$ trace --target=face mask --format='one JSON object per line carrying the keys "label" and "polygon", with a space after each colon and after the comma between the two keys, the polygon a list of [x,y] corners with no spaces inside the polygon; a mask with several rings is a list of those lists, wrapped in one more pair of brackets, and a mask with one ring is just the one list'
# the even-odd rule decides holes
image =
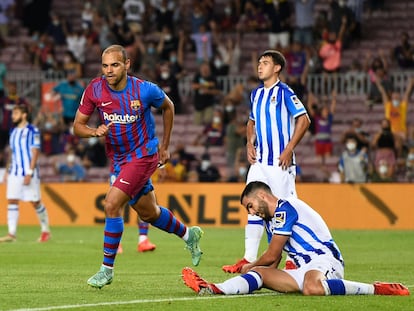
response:
{"label": "face mask", "polygon": [[232,112],[234,110],[234,106],[230,105],[226,106],[225,107],[226,112]]}
{"label": "face mask", "polygon": [[169,34],[164,36],[164,40],[168,41],[171,40],[172,36]]}
{"label": "face mask", "polygon": [[239,170],[239,176],[243,176],[241,177],[245,176],[246,172],[247,172],[247,168],[245,167],[240,167]]}
{"label": "face mask", "polygon": [[221,122],[221,118],[217,116],[216,116],[214,117],[213,118],[213,123],[220,123]]}
{"label": "face mask", "polygon": [[414,160],[414,153],[409,153],[407,157],[407,159],[411,161],[412,160]]}
{"label": "face mask", "polygon": [[75,155],[71,154],[67,155],[67,159],[66,157],[67,162],[72,163],[75,161]]}
{"label": "face mask", "polygon": [[161,72],[161,75],[160,73],[161,78],[165,80],[169,78],[170,74],[169,72]]}
{"label": "face mask", "polygon": [[97,142],[98,144],[98,138],[96,137],[91,137],[90,139],[89,137],[88,143],[91,147],[92,146],[96,144]]}
{"label": "face mask", "polygon": [[218,59],[214,60],[214,65],[216,68],[220,68],[222,65],[222,61]]}
{"label": "face mask", "polygon": [[201,170],[205,170],[209,168],[210,164],[210,161],[208,160],[202,160],[201,163]]}
{"label": "face mask", "polygon": [[354,151],[356,148],[356,144],[353,142],[349,142],[346,144],[346,148],[350,151]]}
{"label": "face mask", "polygon": [[148,54],[153,54],[155,50],[153,47],[149,47],[147,50]]}
{"label": "face mask", "polygon": [[52,129],[53,125],[51,122],[46,122],[45,125],[45,129],[48,130]]}
{"label": "face mask", "polygon": [[400,103],[399,100],[392,100],[392,104],[394,107],[398,107]]}
{"label": "face mask", "polygon": [[382,174],[386,174],[388,170],[387,166],[385,165],[380,165],[379,168],[379,173]]}
{"label": "face mask", "polygon": [[177,57],[175,56],[171,56],[170,58],[170,62],[173,63],[175,63],[177,61]]}

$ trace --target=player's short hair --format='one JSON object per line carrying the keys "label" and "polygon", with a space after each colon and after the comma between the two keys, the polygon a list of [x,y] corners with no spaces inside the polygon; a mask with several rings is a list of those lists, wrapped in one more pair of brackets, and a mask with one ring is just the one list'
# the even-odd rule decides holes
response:
{"label": "player's short hair", "polygon": [[13,110],[18,110],[22,113],[24,113],[27,115],[27,119],[30,123],[31,121],[31,107],[27,104],[18,104],[13,107]]}
{"label": "player's short hair", "polygon": [[282,72],[286,64],[286,60],[283,54],[280,52],[276,50],[266,50],[259,56],[259,60],[263,57],[271,57],[274,63],[279,65],[281,66],[281,70]]}
{"label": "player's short hair", "polygon": [[122,54],[123,62],[126,62],[128,58],[126,50],[123,46],[119,45],[112,45],[108,47],[102,52],[102,56],[103,55],[107,53],[116,52],[120,52]]}
{"label": "player's short hair", "polygon": [[259,181],[255,181],[248,183],[242,193],[240,199],[241,204],[242,202],[244,197],[249,196],[255,192],[256,191],[261,189],[271,194],[272,192],[270,188],[266,183]]}

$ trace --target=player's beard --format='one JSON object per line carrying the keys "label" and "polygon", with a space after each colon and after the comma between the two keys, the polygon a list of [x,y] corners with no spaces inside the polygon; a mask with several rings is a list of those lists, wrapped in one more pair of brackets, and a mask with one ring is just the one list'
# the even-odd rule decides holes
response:
{"label": "player's beard", "polygon": [[14,126],[16,127],[20,125],[23,121],[23,119],[24,118],[20,117],[16,120],[14,120],[12,121]]}
{"label": "player's beard", "polygon": [[259,216],[262,218],[266,221],[270,221],[272,219],[272,215],[270,215],[268,205],[265,201],[261,200],[258,203],[258,211],[261,215]]}

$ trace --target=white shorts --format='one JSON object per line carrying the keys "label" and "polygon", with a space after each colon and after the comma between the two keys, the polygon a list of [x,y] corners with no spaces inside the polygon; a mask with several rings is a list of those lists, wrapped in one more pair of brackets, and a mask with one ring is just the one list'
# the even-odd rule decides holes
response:
{"label": "white shorts", "polygon": [[256,164],[251,165],[248,172],[246,184],[253,181],[260,181],[266,183],[271,189],[274,195],[281,199],[292,197],[297,197],[296,189],[295,185],[296,171],[296,167],[292,166],[285,170],[284,170],[277,164],[271,166],[258,162],[254,163]]}
{"label": "white shorts", "polygon": [[22,200],[20,201],[35,202],[40,201],[41,197],[40,186],[40,179],[36,175],[32,177],[29,185],[23,185],[24,180],[24,176],[15,176],[9,174],[7,177],[7,199]]}
{"label": "white shorts", "polygon": [[304,276],[308,271],[312,270],[316,270],[321,272],[325,275],[326,279],[344,279],[344,267],[342,263],[336,259],[332,257],[328,256],[319,256],[311,261],[310,263],[303,266],[297,269],[287,270],[283,270],[287,273],[293,277],[297,283],[300,290],[303,291]]}

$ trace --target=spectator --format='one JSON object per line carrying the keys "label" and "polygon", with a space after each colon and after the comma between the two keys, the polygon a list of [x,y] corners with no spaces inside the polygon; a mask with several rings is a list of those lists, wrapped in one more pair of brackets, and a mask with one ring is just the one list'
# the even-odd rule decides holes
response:
{"label": "spectator", "polygon": [[331,101],[330,105],[327,104],[325,99],[322,106],[319,111],[315,111],[311,105],[309,112],[314,120],[315,124],[315,153],[319,160],[321,165],[321,169],[326,173],[328,173],[325,166],[328,158],[332,156],[333,148],[332,133],[333,117],[335,112],[336,106],[336,91],[332,92]]}
{"label": "spectator", "polygon": [[5,148],[9,143],[9,133],[13,126],[12,117],[12,112],[15,106],[20,105],[29,106],[29,102],[25,98],[18,95],[17,92],[17,86],[16,82],[10,81],[6,83],[6,90],[0,98],[0,167],[5,166],[7,160],[5,152]]}
{"label": "spectator", "polygon": [[288,0],[283,0],[281,1],[272,1],[265,4],[264,11],[267,15],[270,22],[270,28],[268,40],[269,42],[269,47],[272,49],[283,49],[288,47],[290,41],[291,23],[290,24],[292,14],[290,4]]}
{"label": "spectator", "polygon": [[203,25],[200,25],[199,29],[196,33],[192,33],[190,37],[194,42],[195,47],[196,51],[196,55],[197,61],[199,64],[206,61],[211,61],[213,56],[213,40],[212,33],[208,30],[206,24],[201,24]]}
{"label": "spectator", "polygon": [[75,150],[71,147],[69,147],[65,155],[64,159],[60,161],[56,161],[55,165],[56,173],[59,175],[62,182],[79,182],[84,181],[86,175],[86,171],[81,163],[81,159],[75,155]]}
{"label": "spectator", "polygon": [[357,148],[358,144],[357,137],[355,136],[348,135],[345,141],[345,149],[340,156],[338,168],[341,176],[341,182],[350,183],[363,183],[367,182],[368,174],[368,156],[366,152]]}
{"label": "spectator", "polygon": [[407,137],[407,124],[408,104],[414,84],[414,78],[409,79],[406,89],[402,98],[399,92],[393,90],[389,95],[382,85],[381,81],[376,77],[376,85],[381,94],[385,112],[385,118],[389,120],[391,127],[391,131],[395,134],[399,136],[403,142]]}
{"label": "spectator", "polygon": [[375,153],[374,158],[374,174],[373,181],[393,180],[396,167],[396,161],[398,153],[398,150],[401,150],[401,142],[398,136],[392,133],[391,128],[390,121],[387,119],[383,119],[381,122],[381,126],[380,131],[376,133],[372,142],[372,147]]}
{"label": "spectator", "polygon": [[75,73],[77,79],[83,77],[83,70],[82,66],[71,51],[69,50],[64,51],[62,67],[66,77],[68,74]]}
{"label": "spectator", "polygon": [[267,15],[263,13],[262,9],[257,4],[250,0],[246,0],[244,6],[244,11],[239,20],[237,27],[238,31],[251,33],[253,32],[257,32],[261,33],[268,32],[270,28],[270,22]]}
{"label": "spectator", "polygon": [[207,148],[210,146],[223,146],[223,144],[225,133],[225,126],[223,122],[222,110],[216,108],[213,113],[213,117],[211,122],[205,126],[204,130],[198,135],[193,143],[195,145],[203,145]]}
{"label": "spectator", "polygon": [[61,135],[64,128],[64,124],[62,118],[61,113],[55,112],[50,111],[46,109],[40,109],[35,118],[33,124],[38,127],[41,132],[41,149],[42,153],[48,156],[61,153],[63,149],[61,139]]}
{"label": "spectator", "polygon": [[0,59],[0,98],[3,98],[5,95],[5,88],[6,82],[7,68],[6,64],[2,61]]}
{"label": "spectator", "polygon": [[338,34],[334,31],[330,30],[328,34],[327,42],[323,42],[319,50],[319,55],[322,60],[323,71],[328,74],[333,73],[337,73],[341,68],[342,49],[343,37],[346,30],[346,25],[347,21],[346,18],[343,18],[340,30]]}
{"label": "spectator", "polygon": [[221,32],[227,33],[228,32],[232,32],[237,24],[238,22],[239,17],[237,13],[236,4],[237,0],[233,0],[231,1],[227,1],[221,15],[218,16],[216,21],[217,25]]}
{"label": "spectator", "polygon": [[247,154],[244,146],[239,148],[236,151],[236,155],[235,160],[231,166],[229,166],[231,169],[228,181],[231,182],[236,182],[245,183],[246,181],[247,175],[249,168],[250,165],[247,158]]}
{"label": "spectator", "polygon": [[172,73],[171,64],[167,61],[163,61],[159,66],[159,72],[156,79],[156,82],[163,90],[174,103],[175,109],[175,114],[182,114],[184,111],[184,107],[182,107],[182,103],[180,94],[178,86],[178,81],[177,76]]}
{"label": "spectator", "polygon": [[293,37],[293,41],[300,42],[304,46],[312,46],[314,42],[313,34],[314,20],[314,9],[316,0],[294,0],[295,19]]}
{"label": "spectator", "polygon": [[87,45],[87,39],[84,32],[81,30],[76,30],[78,31],[69,32],[66,38],[67,47],[69,51],[71,51],[77,60],[77,61],[83,65],[85,62],[85,56]]}
{"label": "spectator", "polygon": [[193,102],[195,110],[194,123],[198,125],[204,125],[209,124],[212,120],[214,107],[217,102],[216,96],[220,94],[220,91],[217,86],[217,81],[215,76],[211,72],[210,66],[208,62],[203,62],[200,66],[198,71],[194,77],[192,85],[192,89],[194,90],[194,100]]}
{"label": "spectator", "polygon": [[52,38],[54,43],[57,45],[61,46],[66,44],[67,35],[71,32],[71,27],[64,18],[57,13],[55,12],[51,12],[51,20],[46,30],[46,34]]}
{"label": "spectator", "polygon": [[367,102],[368,106],[371,107],[375,104],[382,104],[382,97],[380,92],[376,84],[376,79],[379,78],[384,89],[389,93],[393,89],[393,85],[387,74],[388,70],[388,63],[385,54],[383,50],[379,50],[378,55],[374,57],[371,52],[367,53],[365,60],[365,70],[368,74],[370,78],[369,95],[368,93]]}
{"label": "spectator", "polygon": [[81,14],[82,26],[83,27],[87,27],[92,29],[94,25],[93,24],[94,17],[95,15],[95,11],[90,1],[88,1],[84,3],[84,6]]}
{"label": "spectator", "polygon": [[198,180],[200,182],[216,182],[220,180],[221,176],[219,171],[217,167],[211,163],[209,154],[207,152],[202,155],[202,156],[200,164],[197,168]]}
{"label": "spectator", "polygon": [[194,1],[193,4],[193,10],[190,18],[191,20],[191,33],[194,34],[198,33],[200,29],[201,25],[207,25],[209,22],[207,14],[203,10],[202,6],[201,5],[198,1]]}
{"label": "spectator", "polygon": [[9,36],[9,22],[14,18],[13,14],[15,6],[15,0],[4,0],[0,2],[0,37],[3,38]]}
{"label": "spectator", "polygon": [[162,0],[160,5],[154,6],[155,12],[155,18],[157,30],[160,31],[165,27],[170,28],[168,29],[174,30],[174,8],[175,4],[174,1],[164,0]]}
{"label": "spectator", "polygon": [[161,59],[164,60],[168,60],[169,56],[172,51],[176,51],[178,48],[178,38],[172,31],[172,29],[165,25],[162,29],[162,30],[159,37],[157,49]]}
{"label": "spectator", "polygon": [[362,150],[369,154],[370,146],[370,137],[369,133],[365,131],[362,127],[362,120],[357,117],[352,120],[352,122],[350,128],[343,133],[341,140],[342,143],[345,144],[348,137],[353,137],[356,139],[357,145],[356,149],[358,150]]}
{"label": "spectator", "polygon": [[105,167],[109,161],[105,155],[105,139],[102,137],[92,137],[88,139],[88,140],[82,155],[82,163],[85,168],[88,169],[91,167]]}
{"label": "spectator", "polygon": [[408,33],[404,31],[401,35],[401,39],[400,43],[396,46],[394,47],[393,52],[393,57],[396,62],[401,69],[405,69],[412,68],[414,67],[414,49],[411,45],[409,41],[409,35]]}
{"label": "spectator", "polygon": [[[242,177],[246,174],[237,175],[239,167],[237,162],[241,156],[237,154],[238,150],[242,149],[245,154],[246,136],[246,128],[247,120],[245,116],[248,114],[244,112],[244,109],[234,109],[231,115],[232,117],[226,127],[225,132],[225,145],[226,151],[227,165],[230,169],[229,174],[231,176],[235,176]],[[245,167],[250,166],[245,156]],[[245,179],[242,181],[245,182]],[[247,173],[247,171],[243,173]]]}
{"label": "spectator", "polygon": [[346,0],[331,0],[330,3],[331,10],[330,15],[331,17],[329,23],[329,27],[330,31],[335,32],[338,36],[343,26],[345,20],[344,31],[342,38],[343,46],[348,47],[352,38],[352,33],[355,26],[355,17],[353,12],[347,5]]}
{"label": "spectator", "polygon": [[[287,65],[287,74],[290,76],[301,77],[306,68],[306,67],[308,60],[306,51],[298,41],[294,41],[291,46],[289,50],[285,53],[286,57]],[[300,96],[298,97],[302,99]]]}
{"label": "spectator", "polygon": [[156,182],[184,182],[186,179],[187,171],[186,166],[181,162],[180,155],[178,151],[174,151],[171,155],[170,160],[162,167],[155,171],[151,178]]}
{"label": "spectator", "polygon": [[406,177],[408,182],[413,182],[414,180],[414,146],[411,146],[408,151],[408,154],[407,154],[405,166],[406,166]]}
{"label": "spectator", "polygon": [[142,26],[143,26],[144,17],[146,8],[145,5],[145,1],[139,0],[125,0],[122,7],[125,14],[125,19],[126,23],[136,23]]}
{"label": "spectator", "polygon": [[67,74],[66,79],[55,86],[52,91],[54,94],[58,94],[60,96],[62,103],[62,115],[64,123],[67,127],[73,121],[77,110],[79,105],[79,102],[85,88],[79,83],[74,71],[68,71]]}

